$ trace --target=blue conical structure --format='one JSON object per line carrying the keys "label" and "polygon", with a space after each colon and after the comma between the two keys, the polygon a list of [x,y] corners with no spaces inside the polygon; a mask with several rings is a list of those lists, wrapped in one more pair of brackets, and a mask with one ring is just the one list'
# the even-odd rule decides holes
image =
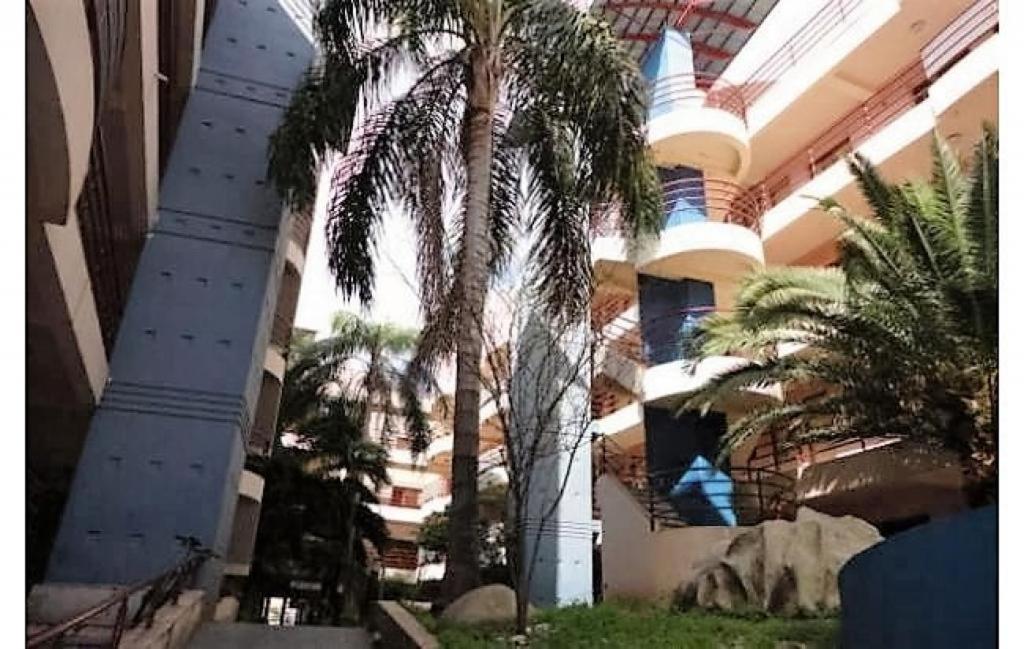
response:
{"label": "blue conical structure", "polygon": [[702,93],[696,88],[693,51],[689,34],[667,27],[662,32],[659,38],[648,51],[642,63],[642,72],[653,88],[653,96],[648,118],[652,120],[673,110],[681,105],[689,105],[703,100]]}

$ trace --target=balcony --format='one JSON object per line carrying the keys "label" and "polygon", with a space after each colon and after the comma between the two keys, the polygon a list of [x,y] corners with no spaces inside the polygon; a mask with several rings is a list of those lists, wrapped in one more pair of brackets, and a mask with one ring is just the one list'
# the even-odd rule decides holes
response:
{"label": "balcony", "polygon": [[[995,120],[997,60],[993,47],[998,26],[998,11],[994,0],[978,0],[924,44],[914,62],[890,78],[873,93],[772,170],[749,191],[767,208],[763,219],[763,234],[767,255],[777,263],[797,263],[802,251],[810,250],[838,235],[839,225],[816,210],[817,197],[834,196],[854,209],[863,207],[842,158],[857,150],[879,165],[883,173],[900,179],[927,169],[931,134],[934,128],[947,135],[975,135],[982,117]],[[970,146],[966,140],[957,146]]]}
{"label": "balcony", "polygon": [[[642,397],[645,404],[670,406],[676,403],[681,395],[698,389],[717,376],[748,363],[746,359],[733,356],[713,356],[695,362],[694,336],[699,322],[717,309],[713,306],[694,306],[668,312],[641,322],[636,308],[628,309],[597,332],[599,347],[597,370]],[[781,386],[773,385],[761,388],[751,388],[721,404],[721,410],[726,412],[743,411],[761,403],[766,399],[776,401],[782,398]],[[628,403],[600,420],[603,431],[606,425],[611,434],[635,428],[634,416]]]}
{"label": "balcony", "polygon": [[745,100],[740,89],[723,80],[716,81],[714,76],[696,72],[670,75],[659,78],[651,84],[648,129],[648,139],[656,163],[666,167],[684,165],[725,175],[738,180],[744,176],[750,163],[750,145],[745,118]]}
{"label": "balcony", "polygon": [[695,279],[719,283],[734,283],[747,273],[764,265],[764,253],[760,235],[760,218],[765,206],[762,197],[726,180],[702,177],[691,177],[666,182],[663,186],[663,211],[666,216],[666,223],[659,239],[638,242],[631,251],[620,233],[618,214],[611,209],[599,215],[592,227],[592,257],[598,281],[631,291],[636,291],[636,272],[672,279]]}

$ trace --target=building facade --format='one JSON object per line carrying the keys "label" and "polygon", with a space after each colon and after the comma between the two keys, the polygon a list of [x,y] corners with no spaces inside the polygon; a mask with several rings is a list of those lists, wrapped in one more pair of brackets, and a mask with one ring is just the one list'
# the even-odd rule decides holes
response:
{"label": "building facade", "polygon": [[862,517],[889,533],[962,508],[959,470],[953,457],[883,437],[840,444],[813,444],[788,452],[768,436],[733,452],[724,470],[710,468],[728,422],[762,401],[793,398],[777,385],[747,392],[705,416],[674,412],[676,398],[745,359],[721,355],[693,363],[692,330],[706,314],[731,309],[739,283],[748,272],[768,266],[824,266],[837,262],[840,224],[817,208],[820,198],[832,197],[855,212],[868,213],[843,159],[850,152],[862,153],[892,180],[928,177],[933,130],[967,153],[980,136],[983,121],[997,123],[998,11],[993,0],[851,0],[646,3],[598,0],[589,9],[606,19],[636,55],[652,89],[647,135],[663,181],[666,223],[659,239],[628,252],[611,216],[593,225],[592,248],[597,287],[592,308],[592,327],[599,346],[591,398],[598,434],[593,458],[599,474],[596,503],[602,525],[602,565],[605,594],[665,595],[677,586],[700,551],[729,536],[731,528],[792,512],[797,505]]}
{"label": "building facade", "polygon": [[[432,440],[423,453],[412,454],[410,438],[403,433],[401,418],[395,418],[391,424],[399,429],[393,434],[383,435],[383,416],[371,424],[371,439],[388,449],[387,473],[391,484],[381,486],[377,493],[379,503],[370,507],[386,521],[389,539],[382,555],[378,559],[381,576],[387,580],[414,583],[442,579],[444,572],[444,561],[421,548],[418,542],[420,529],[430,515],[444,512],[451,501],[451,465],[453,445],[452,422],[452,397],[448,395],[425,400],[424,407],[428,409]],[[480,487],[506,484],[508,475],[504,473],[503,434],[497,420],[497,407],[488,400],[481,409],[480,448]]]}
{"label": "building facade", "polygon": [[[28,3],[28,356],[30,508],[40,512],[34,527],[41,544],[30,546],[30,560],[49,583],[122,584],[153,578],[182,558],[181,538],[192,537],[217,554],[204,570],[202,585],[216,597],[224,577],[245,578],[259,518],[262,478],[244,469],[245,457],[271,451],[278,403],[310,225],[309,215],[288,212],[266,178],[267,143],[313,55],[310,3],[292,0],[162,0],[158,2],[33,0]],[[33,490],[33,479],[50,490]]]}

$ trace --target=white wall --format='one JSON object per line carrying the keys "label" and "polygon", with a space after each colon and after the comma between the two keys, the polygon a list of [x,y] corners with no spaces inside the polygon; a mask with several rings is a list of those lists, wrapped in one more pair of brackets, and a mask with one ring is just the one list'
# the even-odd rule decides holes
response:
{"label": "white wall", "polygon": [[663,600],[669,599],[682,582],[694,574],[696,565],[718,545],[729,542],[743,527],[692,527],[651,530],[647,513],[630,492],[614,476],[602,475],[597,482],[597,495],[602,517],[602,546],[601,550],[603,593],[605,597],[632,597]]}

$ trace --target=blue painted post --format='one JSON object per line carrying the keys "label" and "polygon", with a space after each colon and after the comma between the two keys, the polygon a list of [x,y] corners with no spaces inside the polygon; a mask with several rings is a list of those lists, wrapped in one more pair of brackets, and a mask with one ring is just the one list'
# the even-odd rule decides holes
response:
{"label": "blue painted post", "polygon": [[157,219],[142,253],[112,357],[109,383],[93,418],[50,561],[48,581],[123,584],[152,577],[173,565],[183,554],[175,536],[194,536],[222,557],[207,564],[200,581],[210,592],[217,589],[229,540],[248,435],[258,393],[283,264],[288,230],[280,199],[266,183],[267,143],[315,50],[298,28],[284,0],[260,2],[219,1],[205,43],[196,85],[187,104],[161,188]]}

